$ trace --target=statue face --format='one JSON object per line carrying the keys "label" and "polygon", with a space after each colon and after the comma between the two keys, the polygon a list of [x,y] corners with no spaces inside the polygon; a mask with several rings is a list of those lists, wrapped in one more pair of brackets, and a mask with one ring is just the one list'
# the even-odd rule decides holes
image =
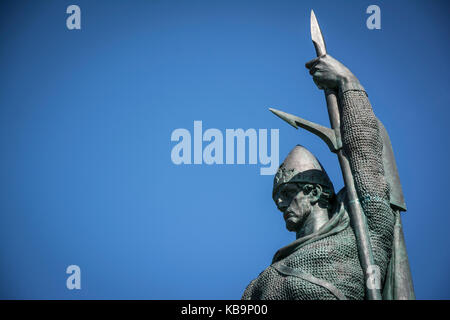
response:
{"label": "statue face", "polygon": [[302,225],[310,213],[311,213],[312,207],[310,196],[310,188],[314,187],[311,185],[305,185],[303,186],[297,183],[288,183],[281,186],[276,199],[277,206],[280,211],[283,212],[283,217],[285,221],[287,230],[296,232],[299,231]]}

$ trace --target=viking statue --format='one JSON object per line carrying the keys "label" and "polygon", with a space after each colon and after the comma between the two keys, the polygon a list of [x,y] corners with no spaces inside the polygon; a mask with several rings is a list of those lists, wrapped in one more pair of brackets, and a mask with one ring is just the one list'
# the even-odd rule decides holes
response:
{"label": "viking statue", "polygon": [[334,132],[323,130],[317,125],[286,113],[278,112],[279,116],[294,126],[301,126],[318,135],[329,144],[331,150],[341,156],[340,162],[345,179],[345,164],[348,163],[348,174],[350,178],[343,189],[336,193],[332,183],[323,167],[316,157],[303,146],[295,146],[281,165],[274,178],[273,199],[277,207],[282,213],[288,230],[296,233],[296,240],[276,252],[271,265],[247,286],[241,299],[281,299],[285,300],[348,299],[415,299],[400,219],[400,211],[406,211],[389,138],[382,124],[375,116],[364,88],[348,68],[316,46],[318,57],[305,64],[315,84],[327,94],[335,94],[338,106],[339,126]]}

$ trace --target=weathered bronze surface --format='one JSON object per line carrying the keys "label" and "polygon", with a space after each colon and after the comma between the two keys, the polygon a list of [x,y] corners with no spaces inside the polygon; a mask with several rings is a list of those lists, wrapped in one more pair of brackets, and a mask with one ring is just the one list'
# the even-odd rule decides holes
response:
{"label": "weathered bronze surface", "polygon": [[273,198],[279,210],[283,212],[287,230],[296,232],[296,241],[277,251],[270,266],[249,284],[243,295],[244,299],[414,299],[414,293],[399,211],[407,211],[390,140],[385,128],[375,116],[364,88],[350,70],[327,53],[322,35],[315,14],[311,11],[311,34],[317,57],[306,64],[318,89],[324,89],[331,129],[274,109],[269,110],[296,128],[301,127],[319,136],[338,157],[346,187],[336,194],[333,186],[321,164],[305,147],[297,145],[289,154],[280,167],[274,179]]}

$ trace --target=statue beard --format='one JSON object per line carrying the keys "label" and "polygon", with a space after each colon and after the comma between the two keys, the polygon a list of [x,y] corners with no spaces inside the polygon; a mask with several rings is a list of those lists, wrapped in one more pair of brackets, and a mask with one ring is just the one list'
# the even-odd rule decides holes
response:
{"label": "statue beard", "polygon": [[294,232],[298,232],[310,214],[312,210],[312,206],[309,199],[305,198],[299,199],[295,198],[287,209],[284,214],[284,218],[286,223],[286,227],[288,231]]}

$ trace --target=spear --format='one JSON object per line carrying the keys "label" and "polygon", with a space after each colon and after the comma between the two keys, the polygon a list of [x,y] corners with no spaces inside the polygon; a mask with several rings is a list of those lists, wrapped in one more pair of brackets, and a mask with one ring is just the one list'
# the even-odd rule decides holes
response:
{"label": "spear", "polygon": [[[340,117],[337,98],[335,91],[327,89],[325,92],[326,101],[331,128],[327,128],[284,112],[270,108],[269,110],[296,128],[299,126],[319,136],[322,140],[326,142],[331,151],[337,154],[343,177],[347,193],[348,200],[349,214],[355,234],[358,250],[360,262],[364,273],[366,293],[367,300],[381,300],[380,290],[372,286],[368,285],[369,281],[371,267],[374,266],[374,261],[372,249],[369,236],[366,218],[361,208],[355,187],[354,180],[348,160],[342,148],[340,129]],[[322,33],[315,15],[312,9],[310,26],[311,32],[311,37],[318,57],[322,56],[326,54],[326,48]]]}

